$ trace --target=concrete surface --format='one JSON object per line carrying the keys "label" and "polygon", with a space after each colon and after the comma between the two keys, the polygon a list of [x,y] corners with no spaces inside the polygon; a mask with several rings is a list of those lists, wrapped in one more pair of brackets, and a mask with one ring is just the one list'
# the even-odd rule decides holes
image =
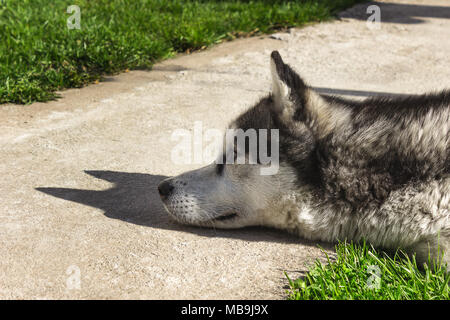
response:
{"label": "concrete surface", "polygon": [[182,166],[171,163],[170,153],[176,142],[170,140],[171,132],[178,128],[192,129],[194,121],[203,121],[204,127],[225,129],[226,123],[270,89],[269,53],[277,48],[286,61],[295,67],[306,80],[321,92],[359,97],[382,93],[397,94],[416,93],[450,86],[450,4],[447,0],[378,2],[381,9],[381,29],[373,30],[366,26],[366,3],[342,13],[342,20],[310,26],[275,35],[240,40],[222,44],[206,51],[176,58],[156,65],[153,71],[135,71],[108,78],[100,84],[62,92],[62,98],[56,101],[28,106],[0,105],[0,195],[0,298],[139,298],[162,299],[207,298],[218,299],[241,298],[284,298],[286,282],[283,270],[295,278],[316,258],[324,258],[317,245],[274,230],[254,228],[226,231],[181,226],[171,221],[164,212],[156,190],[158,180],[200,165]]}

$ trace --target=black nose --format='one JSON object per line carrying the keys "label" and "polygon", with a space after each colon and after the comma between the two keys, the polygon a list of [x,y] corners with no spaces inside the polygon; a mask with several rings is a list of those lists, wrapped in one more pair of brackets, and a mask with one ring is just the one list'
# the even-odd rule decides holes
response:
{"label": "black nose", "polygon": [[168,181],[164,180],[166,181],[162,181],[158,186],[158,190],[161,197],[168,197],[172,192],[174,188],[172,184]]}

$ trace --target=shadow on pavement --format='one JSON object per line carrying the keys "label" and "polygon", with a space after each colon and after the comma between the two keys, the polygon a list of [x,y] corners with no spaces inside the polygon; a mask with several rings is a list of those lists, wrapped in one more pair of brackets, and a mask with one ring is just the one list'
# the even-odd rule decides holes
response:
{"label": "shadow on pavement", "polygon": [[344,89],[340,89],[320,87],[312,87],[315,91],[321,94],[330,95],[338,95],[336,96],[343,95],[361,97],[391,97],[389,98],[408,97],[412,95],[410,94],[404,94],[384,92],[366,91],[356,90]]}
{"label": "shadow on pavement", "polygon": [[[317,246],[317,242],[307,241],[288,233],[267,228],[253,227],[231,230],[212,229],[188,226],[182,225],[172,220],[165,211],[157,191],[157,186],[160,181],[166,178],[165,176],[148,174],[107,171],[84,171],[88,174],[96,178],[105,180],[114,184],[112,188],[100,191],[96,190],[87,190],[67,188],[43,187],[35,188],[41,192],[62,199],[86,205],[103,210],[106,217],[117,219],[134,224],[155,228],[194,233],[201,236],[210,237],[220,237],[238,239],[250,241],[263,241],[285,243],[301,243],[305,245]],[[324,248],[329,245],[320,243]]]}
{"label": "shadow on pavement", "polygon": [[339,18],[351,18],[361,20],[367,20],[374,12],[367,13],[366,10],[371,5],[377,5],[380,9],[380,22],[385,23],[390,23],[413,24],[424,23],[423,18],[450,18],[450,6],[445,6],[409,4],[383,2],[371,1],[373,2],[364,3],[353,7],[340,13]]}

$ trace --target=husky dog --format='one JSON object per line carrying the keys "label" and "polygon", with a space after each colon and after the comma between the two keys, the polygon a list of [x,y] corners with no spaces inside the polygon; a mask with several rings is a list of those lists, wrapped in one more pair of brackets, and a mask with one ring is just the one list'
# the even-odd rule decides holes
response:
{"label": "husky dog", "polygon": [[401,249],[408,253],[415,253],[418,262],[426,262],[429,256],[433,259],[437,258],[450,265],[450,91],[400,98],[377,97],[358,102],[319,94],[309,87],[291,67],[284,63],[278,51],[271,53],[272,92],[235,120],[230,128],[279,130],[279,171],[272,175],[261,175],[258,169],[263,164],[225,164],[217,163],[164,180],[158,187],[162,200],[169,214],[181,223],[222,228],[236,228],[255,225],[273,227],[289,231],[307,239],[330,242],[341,240],[357,241],[364,239],[374,246],[387,250]]}

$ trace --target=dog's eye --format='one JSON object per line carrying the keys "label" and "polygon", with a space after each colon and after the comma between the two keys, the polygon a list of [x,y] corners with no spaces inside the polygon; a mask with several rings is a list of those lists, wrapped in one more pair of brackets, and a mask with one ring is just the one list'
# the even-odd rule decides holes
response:
{"label": "dog's eye", "polygon": [[223,173],[223,172],[225,165],[223,164],[217,164],[216,167],[216,172],[218,175],[222,175]]}

